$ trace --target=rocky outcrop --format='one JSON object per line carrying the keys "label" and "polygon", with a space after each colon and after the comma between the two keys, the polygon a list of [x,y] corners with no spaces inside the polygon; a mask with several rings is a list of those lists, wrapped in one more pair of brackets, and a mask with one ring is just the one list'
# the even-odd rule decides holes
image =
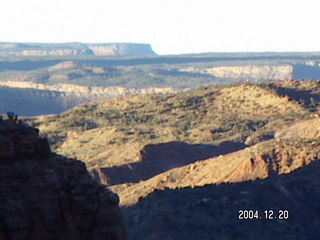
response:
{"label": "rocky outcrop", "polygon": [[225,66],[206,68],[188,68],[180,69],[181,71],[198,73],[207,74],[213,75],[213,76],[222,78],[239,79],[243,80],[247,79],[251,80],[264,79],[264,80],[268,79],[268,80],[272,79],[279,80],[292,79],[293,67],[290,65],[245,65],[241,66]]}
{"label": "rocky outcrop", "polygon": [[0,56],[4,57],[15,56],[78,56],[82,55],[115,56],[124,56],[147,55],[155,55],[149,44],[123,43],[114,43],[94,44],[72,43],[50,44],[44,44],[40,43],[36,44],[16,43],[0,43]]}
{"label": "rocky outcrop", "polygon": [[0,156],[1,162],[11,163],[15,162],[19,158],[27,159],[37,157],[41,157],[45,158],[49,156],[50,150],[47,140],[39,137],[37,129],[32,128],[27,126],[20,121],[19,123],[15,123],[14,120],[3,120],[1,117],[0,122]]}
{"label": "rocky outcrop", "polygon": [[71,56],[82,55],[86,55],[88,54],[86,50],[69,49],[65,49],[61,48],[63,49],[51,50],[41,50],[35,49],[29,50],[25,50],[17,52],[16,53],[17,56]]}
{"label": "rocky outcrop", "polygon": [[[49,145],[42,139],[37,136],[37,130],[16,123],[12,120],[1,120],[0,125],[1,129],[0,136],[1,153],[0,158],[0,240],[24,240],[28,239],[37,240],[43,239],[50,240],[62,239],[67,240],[98,240],[102,239],[121,240],[126,239],[122,216],[118,207],[119,200],[117,195],[107,190],[91,178],[82,162],[56,155],[45,147]],[[38,151],[45,146],[44,152]]]}

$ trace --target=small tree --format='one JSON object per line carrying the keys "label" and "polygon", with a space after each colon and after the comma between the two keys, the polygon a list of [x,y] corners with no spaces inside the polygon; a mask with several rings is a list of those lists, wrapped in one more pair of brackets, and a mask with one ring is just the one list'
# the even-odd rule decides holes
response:
{"label": "small tree", "polygon": [[17,123],[18,121],[18,116],[16,115],[12,112],[7,112],[7,119],[12,122]]}

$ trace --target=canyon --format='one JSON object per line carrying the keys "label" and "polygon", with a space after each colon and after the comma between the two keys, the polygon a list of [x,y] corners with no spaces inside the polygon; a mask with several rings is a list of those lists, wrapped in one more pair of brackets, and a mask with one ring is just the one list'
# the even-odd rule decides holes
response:
{"label": "canyon", "polygon": [[[211,239],[214,235],[222,239],[254,239],[258,236],[264,240],[274,236],[280,239],[312,239],[320,235],[317,227],[319,204],[314,200],[319,198],[319,159],[320,155],[319,130],[320,82],[316,80],[283,80],[258,83],[245,82],[229,85],[204,87],[176,93],[124,96],[84,104],[58,115],[34,117],[26,119],[28,123],[38,128],[42,134],[48,138],[52,149],[60,154],[83,161],[89,169],[91,177],[119,196],[119,204],[123,212],[129,239],[136,239],[142,236],[146,239],[185,239],[192,235],[194,239]],[[258,211],[260,218],[239,220],[239,210]],[[289,219],[265,219],[264,211],[272,211],[275,216],[279,217],[279,211],[288,211]]]}
{"label": "canyon", "polygon": [[[32,116],[44,114],[57,114],[72,108],[76,105],[117,96],[162,93],[174,93],[203,86],[218,85],[227,85],[232,83],[248,81],[258,83],[273,80],[308,79],[310,80],[320,78],[319,58],[317,53],[221,53],[170,56],[159,56],[152,53],[151,46],[147,44],[104,43],[98,44],[67,43],[62,44],[0,43],[0,52],[4,51],[0,61],[0,113],[11,111],[24,116]],[[66,53],[58,52],[62,49],[67,49]],[[70,51],[79,51],[82,53],[70,53]],[[51,55],[51,51],[58,51]]]}
{"label": "canyon", "polygon": [[[140,55],[126,46],[102,44],[98,45],[67,44],[48,47],[6,43],[1,45],[7,52],[17,48],[28,50],[24,56],[18,54],[0,58],[0,203],[0,239],[24,239],[27,235],[35,239],[112,239],[116,240],[135,239],[266,239],[318,239],[319,205],[315,199],[319,199],[319,146],[320,86],[319,53],[215,53],[173,56]],[[239,210],[260,212],[257,219],[239,219]],[[279,219],[279,211],[289,213],[289,218]],[[265,211],[272,211],[274,219],[266,219]],[[123,56],[131,51],[134,56]]]}

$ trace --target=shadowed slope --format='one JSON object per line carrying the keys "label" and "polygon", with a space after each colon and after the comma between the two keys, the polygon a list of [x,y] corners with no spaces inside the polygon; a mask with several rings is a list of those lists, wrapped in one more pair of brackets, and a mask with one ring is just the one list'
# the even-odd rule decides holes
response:
{"label": "shadowed slope", "polygon": [[117,167],[105,168],[93,168],[91,171],[95,179],[104,184],[108,185],[112,185],[129,182],[138,182],[142,180],[145,180],[158,174],[169,170],[178,167],[200,160],[235,151],[244,148],[245,144],[234,142],[224,142],[219,145],[197,144],[192,145],[181,142],[172,142],[168,143],[146,145],[141,152],[141,161],[139,162]]}
{"label": "shadowed slope", "polygon": [[320,105],[320,81],[318,80],[307,81],[301,80],[294,80],[290,81],[278,81],[272,82],[267,85],[276,90],[280,95],[284,95],[289,97],[291,99],[296,101],[313,112],[317,112]]}

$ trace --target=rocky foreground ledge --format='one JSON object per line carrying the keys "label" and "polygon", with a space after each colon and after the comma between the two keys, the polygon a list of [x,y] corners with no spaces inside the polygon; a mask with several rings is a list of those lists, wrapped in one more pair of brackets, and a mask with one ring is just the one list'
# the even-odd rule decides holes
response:
{"label": "rocky foreground ledge", "polygon": [[[84,163],[76,160],[70,159],[51,153],[45,140],[40,138],[36,130],[25,125],[13,117],[6,120],[0,119],[0,240],[38,240],[42,239],[49,240],[80,240],[84,239],[89,240],[125,240],[126,236],[122,217],[118,204],[118,196],[96,182],[89,176]],[[25,146],[22,151],[20,147]]]}

